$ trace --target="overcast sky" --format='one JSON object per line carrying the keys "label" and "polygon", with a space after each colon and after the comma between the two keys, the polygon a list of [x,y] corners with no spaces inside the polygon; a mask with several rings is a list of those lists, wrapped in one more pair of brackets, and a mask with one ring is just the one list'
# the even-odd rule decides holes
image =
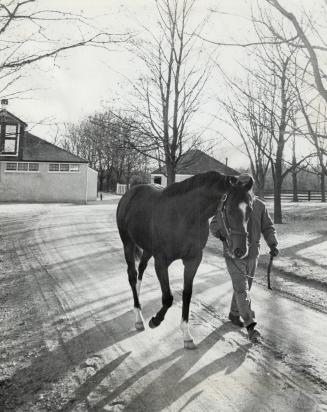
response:
{"label": "overcast sky", "polygon": [[[20,84],[20,88],[32,88],[33,92],[26,95],[28,99],[11,100],[9,109],[28,123],[33,132],[44,138],[52,140],[56,132],[55,123],[76,122],[97,110],[107,106],[122,108],[127,104],[133,80],[140,74],[135,57],[131,56],[123,46],[113,46],[110,51],[88,47],[68,52],[55,60],[45,61],[29,69],[24,81]],[[129,32],[141,36],[145,34],[144,26],[154,29],[156,20],[156,11],[153,0],[42,0],[42,7],[85,14],[92,17],[95,24],[117,34]],[[209,10],[216,10],[227,14],[213,13],[206,26],[205,35],[212,40],[240,42],[253,37],[251,25],[247,19],[251,13],[250,0],[198,0],[194,15],[194,22],[199,21],[208,14]],[[206,90],[206,102],[203,106],[198,128],[204,127],[212,137],[216,136],[219,143],[215,149],[215,154],[222,162],[228,155],[230,165],[235,167],[246,160],[241,154],[242,148],[239,141],[235,140],[234,147],[222,139],[219,133],[226,133],[226,127],[222,124],[212,121],[212,114],[219,109],[214,97],[220,93],[221,77],[217,70],[212,75]],[[239,63],[250,51],[238,48],[221,48],[214,54],[231,76],[237,76],[241,69]],[[303,4],[313,12],[321,6],[321,1],[304,0]],[[284,2],[287,7],[297,11],[298,1],[290,0]],[[208,45],[207,53],[212,53],[212,47]],[[70,33],[68,29],[65,34],[69,37]]]}

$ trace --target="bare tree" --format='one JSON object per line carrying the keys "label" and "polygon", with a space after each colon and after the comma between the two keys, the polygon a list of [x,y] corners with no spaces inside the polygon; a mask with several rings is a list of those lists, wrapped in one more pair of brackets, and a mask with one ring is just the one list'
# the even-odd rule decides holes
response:
{"label": "bare tree", "polygon": [[[318,46],[313,44],[310,40],[305,31],[305,29],[294,14],[281,5],[278,0],[264,0],[269,4],[281,14],[285,18],[291,23],[295,31],[297,38],[301,41],[298,45],[299,48],[303,48],[307,51],[308,57],[308,61],[312,68],[315,84],[318,91],[326,103],[327,101],[327,90],[324,84],[323,79],[324,77],[321,70],[319,60],[317,53],[317,50],[327,51],[327,46],[324,42],[323,45]],[[266,25],[273,33],[277,32],[272,23]],[[318,32],[318,38],[322,40],[322,35],[321,37]],[[310,26],[314,28],[314,25],[310,23],[310,18],[309,20]],[[283,41],[288,39],[282,38]]]}
{"label": "bare tree", "polygon": [[[257,158],[266,158],[264,170],[266,170],[268,160],[274,183],[274,223],[282,223],[282,211],[281,198],[283,181],[289,173],[295,174],[300,166],[311,154],[286,161],[286,150],[292,136],[294,136],[296,125],[296,115],[299,109],[297,99],[297,95],[294,85],[295,68],[294,63],[297,47],[290,48],[286,45],[281,45],[275,42],[268,46],[263,44],[257,48],[255,66],[254,68],[247,68],[252,88],[237,85],[238,97],[235,105],[229,105],[229,111],[232,106],[232,120],[243,140],[247,151],[250,143],[252,145],[250,159],[252,169],[254,153],[258,153]],[[263,169],[259,161],[257,166],[257,170]],[[254,173],[258,172],[253,168]]]}
{"label": "bare tree", "polygon": [[0,11],[0,94],[5,97],[15,96],[21,92],[12,86],[22,77],[23,69],[45,58],[55,58],[60,54],[72,49],[85,46],[103,47],[127,40],[128,35],[120,35],[97,29],[88,18],[67,12],[42,7],[42,2],[37,0],[1,0]]}
{"label": "bare tree", "polygon": [[327,172],[327,159],[326,157],[327,153],[326,136],[327,138],[326,121],[327,120],[326,113],[326,105],[323,103],[324,111],[322,114],[320,104],[315,112],[314,110],[314,120],[311,119],[310,112],[310,106],[303,99],[299,89],[297,89],[298,93],[298,98],[300,103],[301,109],[307,128],[308,132],[307,136],[309,140],[313,145],[315,147],[317,160],[318,160],[318,168],[314,168],[320,177],[321,201],[326,203],[326,192],[325,183]]}
{"label": "bare tree", "polygon": [[238,84],[232,81],[225,76],[230,96],[223,100],[220,100],[220,104],[224,107],[230,119],[228,123],[242,139],[250,164],[251,172],[255,181],[255,188],[258,195],[263,198],[266,178],[269,168],[270,162],[265,153],[271,153],[272,149],[272,142],[270,130],[270,120],[264,107],[264,103],[263,99],[266,94],[263,88],[267,85],[255,85],[249,78],[246,85]]}
{"label": "bare tree", "polygon": [[293,202],[298,202],[299,198],[298,197],[298,183],[297,176],[298,178],[298,173],[296,165],[297,165],[296,148],[296,141],[295,136],[293,136],[292,141],[292,172],[291,170],[292,175],[292,179],[293,197]]}
{"label": "bare tree", "polygon": [[[75,125],[68,125],[66,135],[61,142],[62,147],[88,160],[91,166],[98,171],[99,186],[99,190],[107,190],[118,182],[128,184],[133,175],[139,176],[141,180],[144,179],[144,171],[147,166],[147,158],[138,151],[130,147],[129,143],[133,131],[130,126],[130,118],[124,122],[123,117],[119,115],[115,115],[111,110],[101,113],[95,113],[79,124]],[[135,136],[132,140],[136,141]]]}
{"label": "bare tree", "polygon": [[201,52],[198,38],[196,34],[201,31],[201,24],[192,29],[190,20],[194,6],[195,0],[157,0],[156,5],[159,18],[158,23],[159,33],[148,32],[152,40],[135,45],[136,53],[144,65],[146,73],[135,87],[138,101],[134,108],[134,115],[139,119],[135,126],[140,134],[146,137],[147,143],[144,153],[155,159],[164,166],[163,171],[167,176],[167,184],[174,183],[177,165],[185,153],[199,143],[196,135],[190,132],[190,123],[199,106],[199,99],[205,85],[208,74],[208,65],[204,69],[199,63]]}

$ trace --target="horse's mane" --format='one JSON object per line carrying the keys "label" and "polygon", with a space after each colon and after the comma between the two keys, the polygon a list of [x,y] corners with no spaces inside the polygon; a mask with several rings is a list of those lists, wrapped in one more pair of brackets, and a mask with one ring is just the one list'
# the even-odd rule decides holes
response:
{"label": "horse's mane", "polygon": [[191,177],[180,182],[174,183],[164,189],[162,193],[167,196],[173,196],[183,194],[203,186],[210,186],[215,183],[221,180],[221,178],[225,176],[215,171],[210,171],[203,173],[197,174]]}

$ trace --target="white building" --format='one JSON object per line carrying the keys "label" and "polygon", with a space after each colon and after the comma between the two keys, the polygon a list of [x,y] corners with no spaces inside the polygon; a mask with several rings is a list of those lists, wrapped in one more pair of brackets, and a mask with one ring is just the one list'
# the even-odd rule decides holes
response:
{"label": "white building", "polygon": [[89,200],[96,200],[97,194],[97,172],[87,166],[89,162],[26,131],[27,124],[8,111],[3,107],[0,111],[0,202],[74,202],[85,203]]}
{"label": "white building", "polygon": [[[177,169],[176,173],[175,182],[179,182],[184,180],[196,174],[214,170],[223,174],[233,175],[237,175],[240,173],[235,170],[220,162],[211,156],[208,155],[200,150],[190,150],[183,158],[179,163]],[[167,180],[165,168],[160,168],[162,169],[157,169],[151,173],[151,183],[159,184],[165,187],[167,186]]]}

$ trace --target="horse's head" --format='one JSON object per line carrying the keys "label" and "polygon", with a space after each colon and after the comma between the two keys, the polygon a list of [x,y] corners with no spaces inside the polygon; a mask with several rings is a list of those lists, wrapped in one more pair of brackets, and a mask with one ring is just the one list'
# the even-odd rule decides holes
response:
{"label": "horse's head", "polygon": [[233,257],[244,259],[248,254],[248,234],[247,227],[249,219],[253,206],[253,196],[251,190],[254,182],[252,177],[249,175],[243,175],[238,178],[236,177],[229,177],[230,181],[230,190],[224,195],[221,211],[223,220],[226,227],[226,231],[228,235],[227,240],[230,251]]}

